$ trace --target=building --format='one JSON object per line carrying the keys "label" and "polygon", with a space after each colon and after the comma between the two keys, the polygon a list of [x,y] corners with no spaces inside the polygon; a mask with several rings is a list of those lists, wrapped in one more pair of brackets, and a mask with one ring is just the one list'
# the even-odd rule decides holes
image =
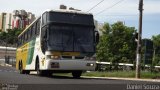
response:
{"label": "building", "polygon": [[11,13],[1,13],[0,16],[0,30],[3,31],[7,32],[9,29],[12,29],[11,25],[12,15]]}
{"label": "building", "polygon": [[14,10],[12,14],[13,15],[12,24],[12,28],[22,28],[23,29],[24,28],[35,20],[35,15],[30,12],[26,12],[25,10]]}
{"label": "building", "polygon": [[28,19],[27,17],[28,21],[29,25],[31,23],[36,19],[34,14],[33,14],[30,12],[27,13]]}
{"label": "building", "polygon": [[3,31],[8,32],[8,30],[15,28],[23,29],[24,28],[35,20],[35,15],[30,12],[26,12],[25,10],[14,10],[13,13],[4,13],[6,12],[0,13],[0,31]]}
{"label": "building", "polygon": [[7,33],[7,30],[12,29],[11,25],[12,27],[11,23],[12,19],[13,18],[11,13],[6,13],[6,21],[5,28],[6,26],[5,30]]}

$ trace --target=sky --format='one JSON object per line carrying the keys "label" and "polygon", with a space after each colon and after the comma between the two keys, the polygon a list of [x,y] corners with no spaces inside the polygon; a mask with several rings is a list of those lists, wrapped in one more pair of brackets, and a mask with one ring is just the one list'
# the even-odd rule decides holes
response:
{"label": "sky", "polygon": [[[82,10],[82,11],[87,12],[89,9],[90,11],[88,12],[93,14],[95,19],[100,23],[108,22],[112,24],[118,21],[123,21],[125,24],[126,25],[130,27],[134,27],[138,30],[139,14],[138,8],[139,0],[105,0],[97,6],[91,10],[90,9],[102,0],[0,0],[0,12],[6,12],[10,13],[14,11],[12,10],[19,10],[23,9],[27,11],[27,12],[31,12],[38,16],[44,11],[48,9],[59,9],[59,5],[63,4],[67,6],[67,7],[71,7]],[[156,35],[160,34],[160,0],[144,0],[143,21],[142,37],[145,38],[150,38],[154,35]],[[115,3],[120,2],[117,4]]]}

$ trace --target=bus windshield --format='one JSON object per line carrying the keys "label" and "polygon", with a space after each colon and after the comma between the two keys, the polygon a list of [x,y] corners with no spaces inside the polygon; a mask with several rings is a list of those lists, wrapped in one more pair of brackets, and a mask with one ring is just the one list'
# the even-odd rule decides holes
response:
{"label": "bus windshield", "polygon": [[94,24],[93,15],[83,14],[74,13],[60,12],[50,12],[48,13],[47,14],[47,23],[52,23],[50,22],[59,23],[72,24],[85,25],[90,26],[94,26]]}
{"label": "bus windshield", "polygon": [[94,32],[94,27],[81,26],[61,25],[52,25],[51,27],[50,25],[49,34],[49,48],[50,50],[61,51],[66,51],[83,52],[94,52],[94,34],[93,30]]}

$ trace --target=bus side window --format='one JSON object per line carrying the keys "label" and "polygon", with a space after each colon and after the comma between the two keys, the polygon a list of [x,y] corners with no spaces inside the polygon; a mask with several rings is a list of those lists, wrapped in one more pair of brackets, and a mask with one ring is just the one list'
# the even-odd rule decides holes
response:
{"label": "bus side window", "polygon": [[35,37],[35,31],[36,27],[35,26],[35,22],[32,27],[32,37]]}
{"label": "bus side window", "polygon": [[20,36],[20,45],[19,46],[23,45],[22,44],[22,36]]}
{"label": "bus side window", "polygon": [[27,32],[25,32],[24,36],[25,34],[25,42],[27,42]]}
{"label": "bus side window", "polygon": [[35,36],[37,36],[37,22],[35,22],[34,25],[36,27],[35,30]]}
{"label": "bus side window", "polygon": [[40,19],[38,19],[38,21],[36,23],[36,34],[39,35],[40,29]]}
{"label": "bus side window", "polygon": [[42,16],[42,26],[44,26],[47,22],[47,14],[45,12]]}
{"label": "bus side window", "polygon": [[36,27],[36,23],[33,24],[34,32],[35,37],[36,35],[36,29],[37,31]]}
{"label": "bus side window", "polygon": [[17,46],[19,47],[21,43],[21,39],[22,38],[18,37],[18,42]]}
{"label": "bus side window", "polygon": [[23,39],[22,37],[23,43],[24,45],[25,41],[25,34],[23,34]]}
{"label": "bus side window", "polygon": [[22,37],[20,37],[20,45],[22,45]]}
{"label": "bus side window", "polygon": [[32,37],[32,28],[31,26],[29,32],[30,30],[30,40]]}
{"label": "bus side window", "polygon": [[27,42],[29,40],[29,36],[28,31],[29,33],[28,29],[26,33],[27,35]]}
{"label": "bus side window", "polygon": [[24,42],[25,44],[26,41],[26,33],[23,34]]}
{"label": "bus side window", "polygon": [[30,41],[31,36],[30,31],[31,33],[30,27],[27,32],[28,34],[28,40]]}
{"label": "bus side window", "polygon": [[38,36],[40,32],[41,27],[40,29],[41,19],[39,17],[38,24]]}
{"label": "bus side window", "polygon": [[24,35],[21,36],[22,41],[22,45],[24,42],[24,36],[23,38]]}
{"label": "bus side window", "polygon": [[32,38],[31,36],[32,39],[34,37],[34,33],[33,26],[31,26],[31,34]]}

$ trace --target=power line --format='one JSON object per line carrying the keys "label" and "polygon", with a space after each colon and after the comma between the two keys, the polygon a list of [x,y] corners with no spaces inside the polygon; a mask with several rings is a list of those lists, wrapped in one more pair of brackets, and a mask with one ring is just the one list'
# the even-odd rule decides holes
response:
{"label": "power line", "polygon": [[96,7],[105,0],[101,0],[100,2],[95,5],[90,9],[86,12],[88,12],[95,8]]}
{"label": "power line", "polygon": [[106,14],[108,15],[99,15],[102,16],[138,16],[134,14],[133,15],[131,14],[127,14],[129,15],[125,14],[127,15],[123,14],[112,15]]}
{"label": "power line", "polygon": [[106,8],[98,13],[95,15],[97,15],[104,12],[105,11],[115,6],[125,0],[121,0],[111,6]]}

